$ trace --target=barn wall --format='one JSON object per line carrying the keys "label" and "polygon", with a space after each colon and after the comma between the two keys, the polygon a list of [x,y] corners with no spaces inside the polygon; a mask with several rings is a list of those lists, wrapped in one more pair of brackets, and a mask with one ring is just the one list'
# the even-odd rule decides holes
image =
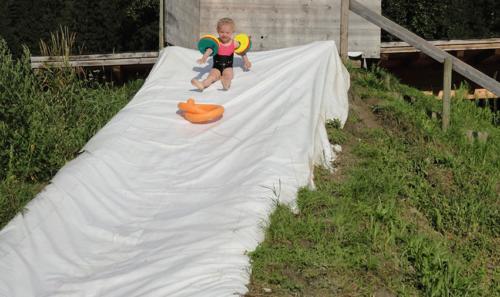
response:
{"label": "barn wall", "polygon": [[199,38],[200,28],[200,0],[163,0],[165,9],[164,15],[165,29],[164,28],[165,36],[165,41],[171,44],[193,48]]}
{"label": "barn wall", "polygon": [[[244,32],[252,36],[253,50],[264,50],[280,48],[298,45],[320,40],[335,40],[339,45],[340,25],[340,0],[199,0],[199,31],[197,37],[203,34],[216,33],[215,24],[220,17],[230,17],[235,20],[237,27],[237,32]],[[365,57],[379,57],[380,51],[380,29],[351,12],[349,30],[349,51],[361,51],[365,53]],[[381,12],[381,0],[360,0],[366,5],[377,12]],[[185,3],[181,0],[165,0],[175,7],[172,3]],[[196,40],[191,44],[178,44],[189,47],[194,47]],[[167,22],[167,32],[169,31]]]}

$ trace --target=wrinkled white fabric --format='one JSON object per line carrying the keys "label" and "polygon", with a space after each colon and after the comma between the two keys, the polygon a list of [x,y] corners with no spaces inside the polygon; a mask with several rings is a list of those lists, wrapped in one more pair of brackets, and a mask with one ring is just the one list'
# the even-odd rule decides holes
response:
{"label": "wrinkled white fabric", "polygon": [[[223,91],[219,81],[201,93],[194,90],[189,81],[196,75],[206,76],[211,65],[194,66],[199,53],[189,49],[170,47],[164,49],[146,82],[130,103],[88,142],[79,156],[61,169],[51,182],[28,206],[25,215],[18,215],[0,233],[0,297],[96,296],[122,297],[147,296],[232,296],[246,293],[250,270],[249,259],[245,252],[254,250],[263,237],[264,227],[277,201],[293,205],[298,187],[311,185],[313,164],[328,165],[334,156],[324,126],[325,120],[337,118],[345,122],[348,110],[347,91],[349,87],[349,77],[339,58],[334,42],[317,42],[308,45],[272,51],[248,53],[254,67],[247,73],[241,69],[241,57],[235,57],[235,76],[230,91]],[[224,118],[216,122],[202,125],[191,124],[176,113],[178,101],[186,101],[190,96],[201,102],[222,104],[225,108]]]}

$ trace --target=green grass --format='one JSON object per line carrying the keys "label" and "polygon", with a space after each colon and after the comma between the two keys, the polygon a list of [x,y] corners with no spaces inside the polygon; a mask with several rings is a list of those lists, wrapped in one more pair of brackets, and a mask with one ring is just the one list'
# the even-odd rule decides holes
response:
{"label": "green grass", "polygon": [[51,69],[34,74],[30,67],[28,50],[20,60],[13,59],[5,42],[0,39],[0,228],[19,212],[65,163],[75,157],[86,142],[119,110],[126,104],[142,84],[141,80],[132,82],[122,87],[115,87],[109,84],[102,85],[91,81],[78,79],[74,71],[62,69]]}
{"label": "green grass", "polygon": [[340,129],[341,125],[340,121],[336,119],[337,120],[329,121],[326,124],[328,134],[328,138],[331,144],[343,144],[345,143],[347,139],[347,135],[344,131]]}
{"label": "green grass", "polygon": [[[398,82],[395,78],[378,69],[367,71],[351,69],[354,97],[367,102],[374,98],[378,99],[372,109],[380,125],[375,127],[359,126],[360,116],[352,110],[344,131],[340,132],[337,125],[327,123],[330,139],[350,146],[349,155],[340,157],[355,159],[340,171],[344,177],[340,178],[321,168],[316,169],[315,181],[318,188],[314,191],[303,189],[298,194],[299,214],[294,214],[287,206],[279,205],[271,217],[264,242],[251,254],[252,274],[249,297],[265,295],[263,288],[272,288],[272,296],[388,296],[427,296],[500,296],[500,254],[499,250],[500,216],[500,139],[499,128],[492,125],[493,116],[490,111],[478,108],[466,100],[453,99],[451,129],[445,133],[440,129],[441,122],[430,117],[431,112],[440,112],[440,102]],[[469,129],[487,131],[490,137],[486,143],[469,143],[463,134]]]}
{"label": "green grass", "polygon": [[[253,267],[250,296],[384,296],[383,292],[400,296],[500,296],[499,240],[500,226],[499,196],[500,188],[500,132],[490,111],[478,108],[466,100],[453,99],[451,129],[445,133],[440,129],[441,122],[428,116],[433,112],[440,112],[440,102],[398,82],[381,70],[365,71],[351,69],[354,97],[365,102],[377,99],[372,109],[379,126],[362,125],[364,116],[351,111],[345,130],[341,130],[339,122],[334,121],[327,123],[330,142],[346,145],[342,158],[346,158],[339,177],[319,167],[316,171],[316,190],[300,190],[298,197],[300,213],[295,214],[286,206],[278,205],[266,231],[266,239],[251,255]],[[142,81],[136,81],[122,87],[114,87],[77,79],[73,72],[59,69],[34,74],[30,69],[28,51],[20,61],[11,58],[5,42],[0,41],[0,227],[4,225],[28,203],[63,165],[77,155],[79,150],[140,88]],[[487,143],[469,143],[463,134],[470,130],[489,132]],[[262,293],[262,288],[271,288],[273,293]]]}

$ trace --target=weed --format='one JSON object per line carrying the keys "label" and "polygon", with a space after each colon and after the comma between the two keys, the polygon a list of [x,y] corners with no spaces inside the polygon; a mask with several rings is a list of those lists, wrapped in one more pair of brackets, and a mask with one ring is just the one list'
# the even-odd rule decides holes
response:
{"label": "weed", "polygon": [[[108,85],[89,85],[87,81],[78,79],[72,71],[43,71],[36,74],[32,72],[29,61],[30,54],[26,49],[21,60],[13,59],[4,40],[0,39],[0,211],[0,227],[6,224],[36,193],[67,161],[73,159],[84,144],[120,109],[124,106],[141,85],[143,81],[137,81],[119,88]],[[72,40],[63,41],[63,48],[58,48],[66,54]],[[52,42],[61,43],[57,39]]]}

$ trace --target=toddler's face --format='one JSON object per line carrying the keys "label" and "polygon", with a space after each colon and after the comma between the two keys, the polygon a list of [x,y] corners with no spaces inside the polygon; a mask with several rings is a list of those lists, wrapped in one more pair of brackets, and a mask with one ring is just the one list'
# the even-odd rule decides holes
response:
{"label": "toddler's face", "polygon": [[218,29],[219,38],[220,38],[223,43],[226,43],[230,41],[232,37],[234,29],[232,25],[228,24],[222,24]]}

